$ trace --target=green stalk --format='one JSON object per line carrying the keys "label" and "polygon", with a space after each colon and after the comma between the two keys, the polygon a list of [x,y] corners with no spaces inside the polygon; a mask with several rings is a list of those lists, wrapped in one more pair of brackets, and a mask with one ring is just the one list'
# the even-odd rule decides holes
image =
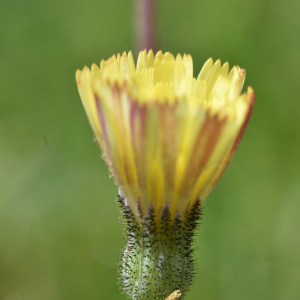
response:
{"label": "green stalk", "polygon": [[170,216],[169,207],[166,205],[157,222],[156,212],[150,207],[145,216],[135,216],[123,198],[119,196],[118,201],[121,207],[126,226],[127,234],[127,244],[124,250],[120,265],[120,283],[125,293],[134,300],[160,300],[164,299],[176,290],[180,290],[182,300],[192,284],[195,265],[193,254],[194,233],[201,215],[201,209],[199,200],[195,203],[192,209],[182,218],[178,215],[172,220]]}

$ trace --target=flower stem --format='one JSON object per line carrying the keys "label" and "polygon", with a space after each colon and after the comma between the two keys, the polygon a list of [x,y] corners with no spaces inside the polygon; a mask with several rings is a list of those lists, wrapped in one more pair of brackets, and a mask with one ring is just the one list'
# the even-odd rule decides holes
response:
{"label": "flower stem", "polygon": [[[176,290],[180,290],[183,299],[192,284],[195,264],[193,256],[194,251],[193,246],[195,229],[201,216],[201,210],[200,203],[198,200],[184,217],[177,216],[172,220],[170,214],[169,207],[165,206],[159,217],[156,211],[150,207],[144,217],[140,213],[134,215],[124,199],[119,196],[118,201],[122,210],[127,232],[127,244],[123,253],[120,265],[120,283],[125,293],[134,300],[160,300],[164,299]],[[157,223],[157,216],[159,220]]]}
{"label": "flower stem", "polygon": [[157,47],[156,24],[157,19],[156,10],[156,0],[135,0],[135,12],[136,16],[135,17],[136,21],[135,23],[136,33],[137,53],[142,50],[146,49],[148,50],[152,49],[155,53],[157,51]]}

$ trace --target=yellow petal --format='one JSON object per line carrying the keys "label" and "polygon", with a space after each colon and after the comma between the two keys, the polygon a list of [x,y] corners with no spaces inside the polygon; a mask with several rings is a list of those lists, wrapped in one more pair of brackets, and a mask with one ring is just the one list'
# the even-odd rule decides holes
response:
{"label": "yellow petal", "polygon": [[138,202],[143,213],[151,206],[160,211],[168,203],[173,217],[178,213],[185,214],[188,208],[200,197],[202,203],[217,182],[231,160],[248,122],[253,107],[254,93],[250,87],[246,94],[240,95],[246,71],[235,65],[228,74],[229,66],[227,62],[221,66],[220,59],[215,62],[210,58],[203,66],[197,78],[193,78],[193,64],[191,55],[177,55],[175,59],[172,53],[159,51],[154,57],[153,52],[144,50],[139,54],[136,67],[131,53],[113,56],[106,61],[102,60],[99,67],[93,63],[91,70],[85,67],[82,71],[76,71],[76,79],[80,96],[89,121],[111,172],[122,193],[134,212]]}

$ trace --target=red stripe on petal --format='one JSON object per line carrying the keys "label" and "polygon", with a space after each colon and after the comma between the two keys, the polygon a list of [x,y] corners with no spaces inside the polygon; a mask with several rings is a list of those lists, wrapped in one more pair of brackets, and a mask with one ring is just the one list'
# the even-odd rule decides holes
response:
{"label": "red stripe on petal", "polygon": [[254,105],[255,95],[254,91],[250,86],[251,92],[249,102],[248,112],[247,112],[245,120],[235,141],[234,145],[231,151],[231,157],[233,156],[243,136],[249,121],[253,110]]}
{"label": "red stripe on petal", "polygon": [[177,128],[176,111],[177,106],[178,105],[174,104],[165,103],[159,107],[159,121],[161,136],[162,161],[165,179],[167,186],[169,189],[173,188],[174,182],[174,177],[176,165],[177,151],[178,153],[176,139],[177,137],[176,132]]}
{"label": "red stripe on petal", "polygon": [[144,104],[140,105],[134,100],[130,99],[130,124],[131,136],[133,148],[137,170],[139,185],[142,188],[146,188],[146,176],[145,172],[146,168],[145,148],[146,128],[146,120],[147,106]]}
{"label": "red stripe on petal", "polygon": [[105,145],[106,150],[101,152],[103,152],[105,161],[109,167],[110,170],[115,179],[118,184],[122,184],[122,183],[114,165],[111,154],[109,143],[106,126],[102,110],[101,106],[100,99],[95,93],[94,95],[97,109],[98,117],[99,119]]}
{"label": "red stripe on petal", "polygon": [[98,116],[100,123],[101,128],[106,149],[104,149],[105,151],[108,155],[110,160],[111,160],[111,156],[109,147],[109,143],[108,139],[107,132],[106,128],[103,114],[100,102],[100,98],[95,94],[94,93],[95,101],[97,109]]}
{"label": "red stripe on petal", "polygon": [[219,166],[212,175],[210,181],[211,179],[211,181],[207,183],[208,189],[204,190],[204,197],[203,201],[205,198],[220,179],[224,173],[231,161],[244,134],[246,128],[250,119],[254,105],[255,96],[254,92],[250,86],[251,91],[250,92],[249,106],[245,119],[237,136],[236,139],[232,145],[230,150],[229,148],[227,151],[228,155],[227,153],[221,160]]}
{"label": "red stripe on petal", "polygon": [[[112,96],[113,110],[114,124],[114,128],[116,128],[116,132],[113,134],[117,135],[114,137],[119,140],[129,138],[128,136],[130,133],[126,131],[125,117],[124,114],[122,107],[121,91],[120,88],[116,82],[111,88]],[[129,154],[126,149],[126,146],[124,146],[123,151],[120,149],[118,149],[119,154],[122,162],[123,163],[124,173],[126,177],[126,181],[128,185],[131,185],[134,181],[134,179],[132,175],[132,170],[133,166],[130,165],[131,160],[130,160]]]}
{"label": "red stripe on petal", "polygon": [[189,161],[186,168],[186,177],[181,188],[182,197],[186,197],[190,192],[192,188],[196,183],[199,177],[210,157],[216,145],[221,132],[226,121],[226,119],[220,120],[217,114],[212,117],[208,116],[208,112],[206,118],[203,124],[194,144],[192,152],[191,152]]}

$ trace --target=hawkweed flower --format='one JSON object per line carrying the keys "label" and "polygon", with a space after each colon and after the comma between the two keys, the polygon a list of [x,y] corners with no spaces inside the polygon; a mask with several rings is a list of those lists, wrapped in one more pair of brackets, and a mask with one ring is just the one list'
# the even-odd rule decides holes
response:
{"label": "hawkweed flower", "polygon": [[160,50],[154,57],[153,52],[140,51],[136,66],[131,52],[111,57],[107,61],[102,60],[99,67],[93,63],[91,70],[86,67],[81,71],[77,71],[76,78],[81,99],[89,121],[106,163],[119,188],[118,200],[122,209],[127,229],[127,243],[120,264],[120,282],[123,289],[132,299],[163,299],[176,290],[180,290],[183,298],[191,285],[194,271],[193,249],[192,245],[194,233],[204,200],[216,184],[230,162],[242,137],[251,114],[254,101],[254,92],[250,86],[246,93],[241,94],[246,71],[235,65],[229,72],[229,63],[222,64],[218,59],[214,64],[211,58],[204,64],[197,78],[193,78],[193,64],[191,56],[178,54],[175,58],[169,51],[163,54]]}

